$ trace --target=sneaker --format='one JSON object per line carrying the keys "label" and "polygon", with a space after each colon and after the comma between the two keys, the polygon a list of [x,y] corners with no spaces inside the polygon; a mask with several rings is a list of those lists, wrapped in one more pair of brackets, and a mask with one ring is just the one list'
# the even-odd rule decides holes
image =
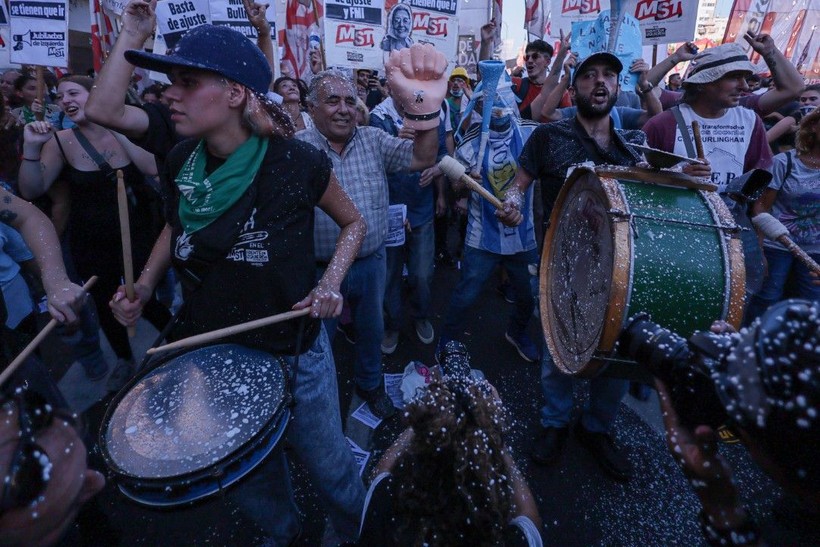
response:
{"label": "sneaker", "polygon": [[356,340],[354,326],[352,322],[344,324],[340,322],[337,325],[337,332],[341,333],[347,341],[351,344],[355,345]]}
{"label": "sneaker", "polygon": [[516,350],[521,357],[523,359],[528,362],[539,362],[541,356],[538,348],[526,333],[522,333],[514,336],[508,330],[505,334],[505,338]]}
{"label": "sneaker", "polygon": [[539,432],[533,442],[530,454],[533,461],[539,465],[550,466],[556,462],[562,453],[568,437],[568,427],[541,427]]}
{"label": "sneaker", "polygon": [[110,392],[118,392],[124,387],[135,373],[135,366],[133,361],[129,359],[118,359],[115,367],[108,379],[106,388]]}
{"label": "sneaker", "polygon": [[390,330],[385,330],[382,342],[381,343],[381,349],[382,353],[386,354],[390,354],[394,353],[397,348],[399,333],[398,331]]}
{"label": "sneaker", "polygon": [[364,399],[368,407],[373,415],[380,419],[386,419],[391,417],[396,413],[396,409],[392,401],[384,390],[384,386],[382,385],[377,388],[369,391],[360,390],[357,386],[356,390],[359,396]]}
{"label": "sneaker", "polygon": [[515,303],[515,294],[511,284],[508,280],[496,286],[496,291],[503,296],[504,300],[508,303]]}
{"label": "sneaker", "polygon": [[429,344],[433,342],[435,334],[434,329],[429,320],[425,319],[419,319],[415,321],[415,327],[416,333],[418,337],[423,344]]}
{"label": "sneaker", "polygon": [[631,464],[623,451],[619,450],[611,436],[605,433],[593,432],[585,429],[579,420],[574,429],[574,433],[579,442],[593,457],[605,473],[618,482],[626,482],[631,478],[632,474]]}

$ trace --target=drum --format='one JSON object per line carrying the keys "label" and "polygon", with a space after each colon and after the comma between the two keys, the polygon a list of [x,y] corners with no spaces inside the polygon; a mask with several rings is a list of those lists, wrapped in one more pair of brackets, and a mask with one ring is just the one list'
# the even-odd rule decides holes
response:
{"label": "drum", "polygon": [[134,378],[112,401],[103,420],[100,443],[105,461],[116,476],[119,489],[132,500],[151,507],[172,507],[191,503],[217,493],[246,475],[270,453],[284,434],[290,413],[284,360],[268,353],[233,344],[221,344],[165,357]]}
{"label": "drum", "polygon": [[714,188],[680,173],[637,168],[599,166],[593,169],[581,166],[572,171],[558,195],[545,239],[540,271],[541,317],[546,342],[558,368],[571,375],[594,376],[612,362],[624,361],[613,356],[613,349],[626,320],[638,312],[647,312],[655,322],[686,337],[696,330],[707,330],[715,319],[724,319],[737,328],[742,318],[745,278],[742,249],[735,222]]}

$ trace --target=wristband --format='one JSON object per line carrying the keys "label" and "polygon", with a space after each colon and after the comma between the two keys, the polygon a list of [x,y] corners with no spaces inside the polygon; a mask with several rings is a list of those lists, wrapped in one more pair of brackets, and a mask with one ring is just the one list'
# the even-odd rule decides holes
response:
{"label": "wristband", "polygon": [[422,114],[418,115],[405,112],[404,117],[409,120],[414,121],[428,121],[437,118],[440,114],[440,109],[428,114]]}
{"label": "wristband", "polygon": [[34,159],[28,158],[24,156],[21,158],[25,161],[35,162],[39,162],[40,160],[40,158]]}
{"label": "wristband", "polygon": [[735,528],[723,529],[716,528],[703,509],[699,514],[699,520],[701,531],[708,544],[713,547],[724,546],[738,546],[757,545],[761,538],[760,531],[756,524],[751,517],[747,517],[743,524]]}

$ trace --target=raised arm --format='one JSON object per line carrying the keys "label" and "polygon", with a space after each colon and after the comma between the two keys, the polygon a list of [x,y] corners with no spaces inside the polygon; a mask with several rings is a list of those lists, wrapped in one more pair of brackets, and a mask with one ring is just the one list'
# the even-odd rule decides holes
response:
{"label": "raised arm", "polygon": [[276,64],[271,34],[271,27],[266,15],[266,11],[270,4],[262,4],[248,0],[243,0],[244,6],[248,20],[257,32],[257,45],[263,53],[268,61],[270,67],[273,74],[276,74]]}
{"label": "raised arm", "polygon": [[[561,30],[561,40],[559,49],[554,59],[550,70],[543,84],[540,92],[531,103],[531,110],[535,121],[551,121],[549,120],[542,120],[541,116],[545,103],[551,102],[551,96],[553,91],[560,86],[560,82],[562,74],[564,62],[570,52],[570,44],[571,34],[564,36]],[[560,95],[558,99],[560,102]]]}
{"label": "raised arm", "polygon": [[562,98],[571,83],[571,72],[577,61],[577,56],[573,51],[564,59],[562,73],[557,85],[550,90],[549,94],[542,104],[539,121],[544,122],[558,121],[562,119],[562,114],[557,110]]}
{"label": "raised arm", "polygon": [[126,7],[122,15],[122,28],[111,52],[99,74],[84,109],[89,120],[124,134],[130,138],[138,139],[144,136],[149,126],[149,117],[142,109],[124,104],[134,67],[124,57],[125,51],[133,49],[141,49],[154,30],[156,23],[155,11],[156,1],[132,0]]}
{"label": "raised arm", "polygon": [[675,68],[679,63],[690,60],[697,55],[697,48],[693,42],[687,42],[682,45],[671,55],[650,69],[646,74],[646,81],[652,84],[652,86],[657,88],[668,72]]}
{"label": "raised arm", "polygon": [[776,89],[770,89],[760,97],[758,105],[758,113],[763,117],[782,107],[798,97],[804,86],[802,77],[793,64],[777,49],[771,36],[764,34],[754,35],[748,33],[743,37],[751,46],[765,61],[771,73]]}
{"label": "raised arm", "polygon": [[21,195],[26,199],[30,200],[35,199],[47,192],[64,166],[64,162],[54,139],[54,128],[48,122],[36,121],[26,125],[24,129],[23,158],[18,174],[18,184]]}
{"label": "raised arm", "polygon": [[641,106],[644,112],[639,118],[638,123],[642,126],[652,117],[662,112],[663,110],[659,97],[654,92],[654,85],[650,85],[646,78],[649,68],[648,64],[642,59],[635,59],[630,67],[630,72],[634,72],[639,73],[639,79],[636,90],[641,102]]}
{"label": "raised arm", "polygon": [[[492,20],[480,28],[480,41],[479,60],[488,60],[492,58],[493,43],[495,34],[496,24],[494,20]],[[480,81],[480,73],[476,75]]]}
{"label": "raised arm", "polygon": [[157,164],[154,155],[133,143],[126,137],[120,133],[112,131],[112,133],[120,144],[125,150],[127,155],[135,165],[144,175],[153,176],[158,176]]}

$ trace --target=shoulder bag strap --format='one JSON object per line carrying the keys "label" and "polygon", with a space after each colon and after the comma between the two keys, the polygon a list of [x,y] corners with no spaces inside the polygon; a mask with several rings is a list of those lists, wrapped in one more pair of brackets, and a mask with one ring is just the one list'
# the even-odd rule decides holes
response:
{"label": "shoulder bag strap", "polygon": [[684,120],[681,112],[679,106],[673,106],[670,110],[673,114],[677,123],[680,133],[681,133],[683,142],[687,152],[688,157],[692,158],[696,158],[697,156],[693,142],[687,126]]}
{"label": "shoulder bag strap", "polygon": [[75,126],[72,130],[79,143],[90,157],[97,165],[102,172],[107,176],[114,171],[110,165],[90,142],[82,132]]}

